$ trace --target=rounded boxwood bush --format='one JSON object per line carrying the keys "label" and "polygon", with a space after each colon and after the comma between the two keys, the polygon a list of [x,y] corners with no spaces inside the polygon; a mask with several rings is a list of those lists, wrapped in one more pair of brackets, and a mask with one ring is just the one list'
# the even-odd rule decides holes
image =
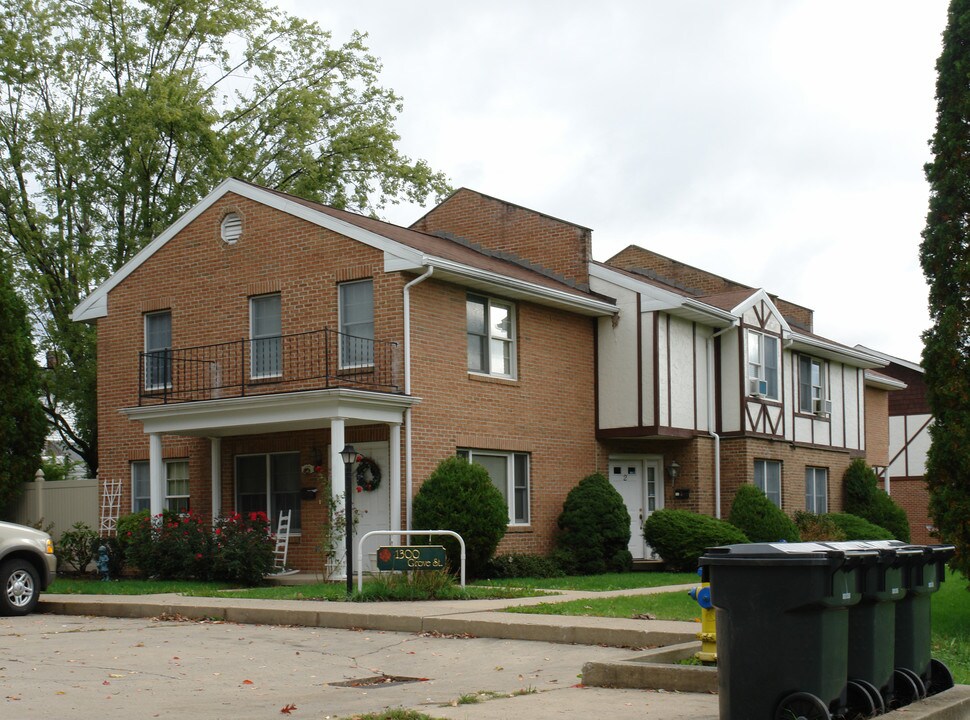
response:
{"label": "rounded boxwood bush", "polygon": [[658,552],[665,562],[667,570],[675,572],[692,572],[697,569],[699,557],[703,554],[706,548],[723,545],[747,543],[748,539],[741,530],[727,522],[704,515],[682,510],[662,509],[652,513],[644,524],[643,532],[646,542]]}
{"label": "rounded boxwood bush", "polygon": [[844,498],[844,508],[845,512],[855,515],[890,531],[897,540],[909,542],[911,538],[909,522],[904,509],[900,506],[884,491],[878,488],[878,479],[874,470],[860,457],[852,461],[843,476]]}
{"label": "rounded boxwood bush", "polygon": [[632,556],[628,549],[631,537],[630,526],[630,517],[621,495],[601,473],[594,473],[584,478],[568,493],[558,520],[558,529],[556,559],[566,572],[573,574],[594,574],[629,571],[632,566]]}
{"label": "rounded boxwood bush", "polygon": [[[466,549],[466,578],[484,577],[488,562],[506,531],[509,522],[507,501],[493,484],[485,468],[459,457],[451,457],[442,461],[422,484],[414,499],[412,510],[412,525],[415,530],[450,530],[458,533],[464,541]],[[428,536],[424,542],[444,545],[446,550],[452,572],[458,572],[460,564],[460,546],[456,539],[446,536]],[[415,538],[415,542],[422,542],[421,538]]]}
{"label": "rounded boxwood bush", "polygon": [[799,532],[795,523],[758,488],[753,485],[747,484],[740,487],[735,496],[728,521],[743,532],[751,542],[777,542],[781,541],[794,542],[799,540]]}
{"label": "rounded boxwood bush", "polygon": [[895,540],[893,533],[886,529],[876,525],[861,517],[848,513],[833,513],[822,516],[835,524],[844,534],[846,540],[854,541],[865,540]]}

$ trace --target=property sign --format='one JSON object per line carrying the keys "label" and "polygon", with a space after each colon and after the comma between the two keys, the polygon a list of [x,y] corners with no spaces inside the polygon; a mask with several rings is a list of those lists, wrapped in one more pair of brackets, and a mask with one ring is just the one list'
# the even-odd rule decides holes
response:
{"label": "property sign", "polygon": [[378,570],[386,571],[443,570],[446,566],[446,554],[443,546],[425,546],[383,546],[378,548],[377,555]]}

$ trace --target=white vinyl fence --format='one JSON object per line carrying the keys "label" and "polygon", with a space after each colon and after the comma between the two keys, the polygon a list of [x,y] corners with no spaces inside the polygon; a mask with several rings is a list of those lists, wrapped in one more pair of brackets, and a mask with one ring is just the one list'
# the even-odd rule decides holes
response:
{"label": "white vinyl fence", "polygon": [[25,483],[25,493],[13,508],[11,521],[27,525],[40,525],[41,529],[47,529],[49,525],[54,524],[49,531],[55,541],[76,522],[84,522],[97,532],[99,526],[98,479],[71,479],[48,482],[43,480],[43,475],[39,474],[37,480]]}

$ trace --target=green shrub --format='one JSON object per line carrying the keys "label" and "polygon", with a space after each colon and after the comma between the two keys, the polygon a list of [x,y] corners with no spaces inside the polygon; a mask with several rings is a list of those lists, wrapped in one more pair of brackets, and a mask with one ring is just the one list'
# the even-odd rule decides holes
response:
{"label": "green shrub", "polygon": [[861,517],[847,513],[833,513],[824,516],[836,525],[844,534],[846,540],[854,541],[863,540],[890,540],[895,539],[892,533],[886,529],[876,525]]}
{"label": "green shrub", "polygon": [[856,515],[890,531],[897,540],[910,542],[910,527],[905,511],[884,491],[878,488],[878,479],[874,470],[866,464],[864,460],[857,458],[852,461],[843,476],[844,498],[844,512]]}
{"label": "green shrub", "polygon": [[846,535],[829,515],[820,515],[804,511],[796,511],[794,515],[794,521],[799,530],[800,540],[805,542],[814,541],[841,541],[846,540]]}
{"label": "green shrub", "polygon": [[[451,457],[442,461],[420,487],[412,505],[412,523],[414,529],[439,530],[450,530],[458,533],[466,543],[466,578],[484,577],[488,562],[506,531],[509,522],[507,501],[492,483],[485,468],[459,457]],[[456,539],[444,536],[432,536],[423,541],[443,544],[446,549],[451,570],[456,573],[459,567],[460,549]]]}
{"label": "green shrub", "polygon": [[666,569],[673,572],[692,572],[697,569],[699,558],[707,547],[745,543],[749,540],[738,528],[725,521],[682,510],[661,509],[652,513],[644,524],[643,532],[646,542],[659,553],[665,562]]}
{"label": "green shrub", "polygon": [[557,551],[555,557],[568,574],[594,574],[629,571],[632,566],[632,556],[629,551],[630,535],[630,517],[621,495],[601,473],[595,473],[584,478],[568,493],[558,520]]}
{"label": "green shrub", "polygon": [[539,555],[527,554],[511,554],[493,557],[487,565],[486,577],[494,579],[515,578],[544,578],[561,577],[565,574],[562,569],[553,559]]}
{"label": "green shrub", "polygon": [[212,544],[208,521],[194,514],[181,515],[167,511],[157,518],[152,518],[147,510],[125,518],[124,531],[125,558],[128,565],[136,567],[141,576],[162,579],[209,579],[212,567]]}
{"label": "green shrub", "polygon": [[94,557],[97,546],[98,534],[86,523],[80,521],[75,523],[71,528],[63,533],[57,543],[57,559],[69,564],[79,573],[84,573]]}
{"label": "green shrub", "polygon": [[274,542],[270,532],[270,525],[266,514],[262,512],[253,512],[245,516],[235,513],[218,521],[213,532],[213,540],[214,550],[212,562],[212,575],[214,579],[249,585],[257,585],[261,583],[264,575],[272,571],[274,559]]}
{"label": "green shrub", "polygon": [[781,541],[794,542],[800,540],[797,526],[783,511],[767,498],[763,491],[751,484],[744,484],[736,493],[729,518],[729,522],[743,532],[751,542],[777,542]]}

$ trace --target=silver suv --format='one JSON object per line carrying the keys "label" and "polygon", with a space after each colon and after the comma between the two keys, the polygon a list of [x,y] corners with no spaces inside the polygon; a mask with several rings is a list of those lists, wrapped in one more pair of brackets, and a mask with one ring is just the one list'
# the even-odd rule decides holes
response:
{"label": "silver suv", "polygon": [[34,610],[37,605],[41,591],[46,590],[56,575],[56,561],[52,539],[47,533],[25,526],[0,521],[0,587],[4,591],[0,595],[0,615],[25,615]]}

